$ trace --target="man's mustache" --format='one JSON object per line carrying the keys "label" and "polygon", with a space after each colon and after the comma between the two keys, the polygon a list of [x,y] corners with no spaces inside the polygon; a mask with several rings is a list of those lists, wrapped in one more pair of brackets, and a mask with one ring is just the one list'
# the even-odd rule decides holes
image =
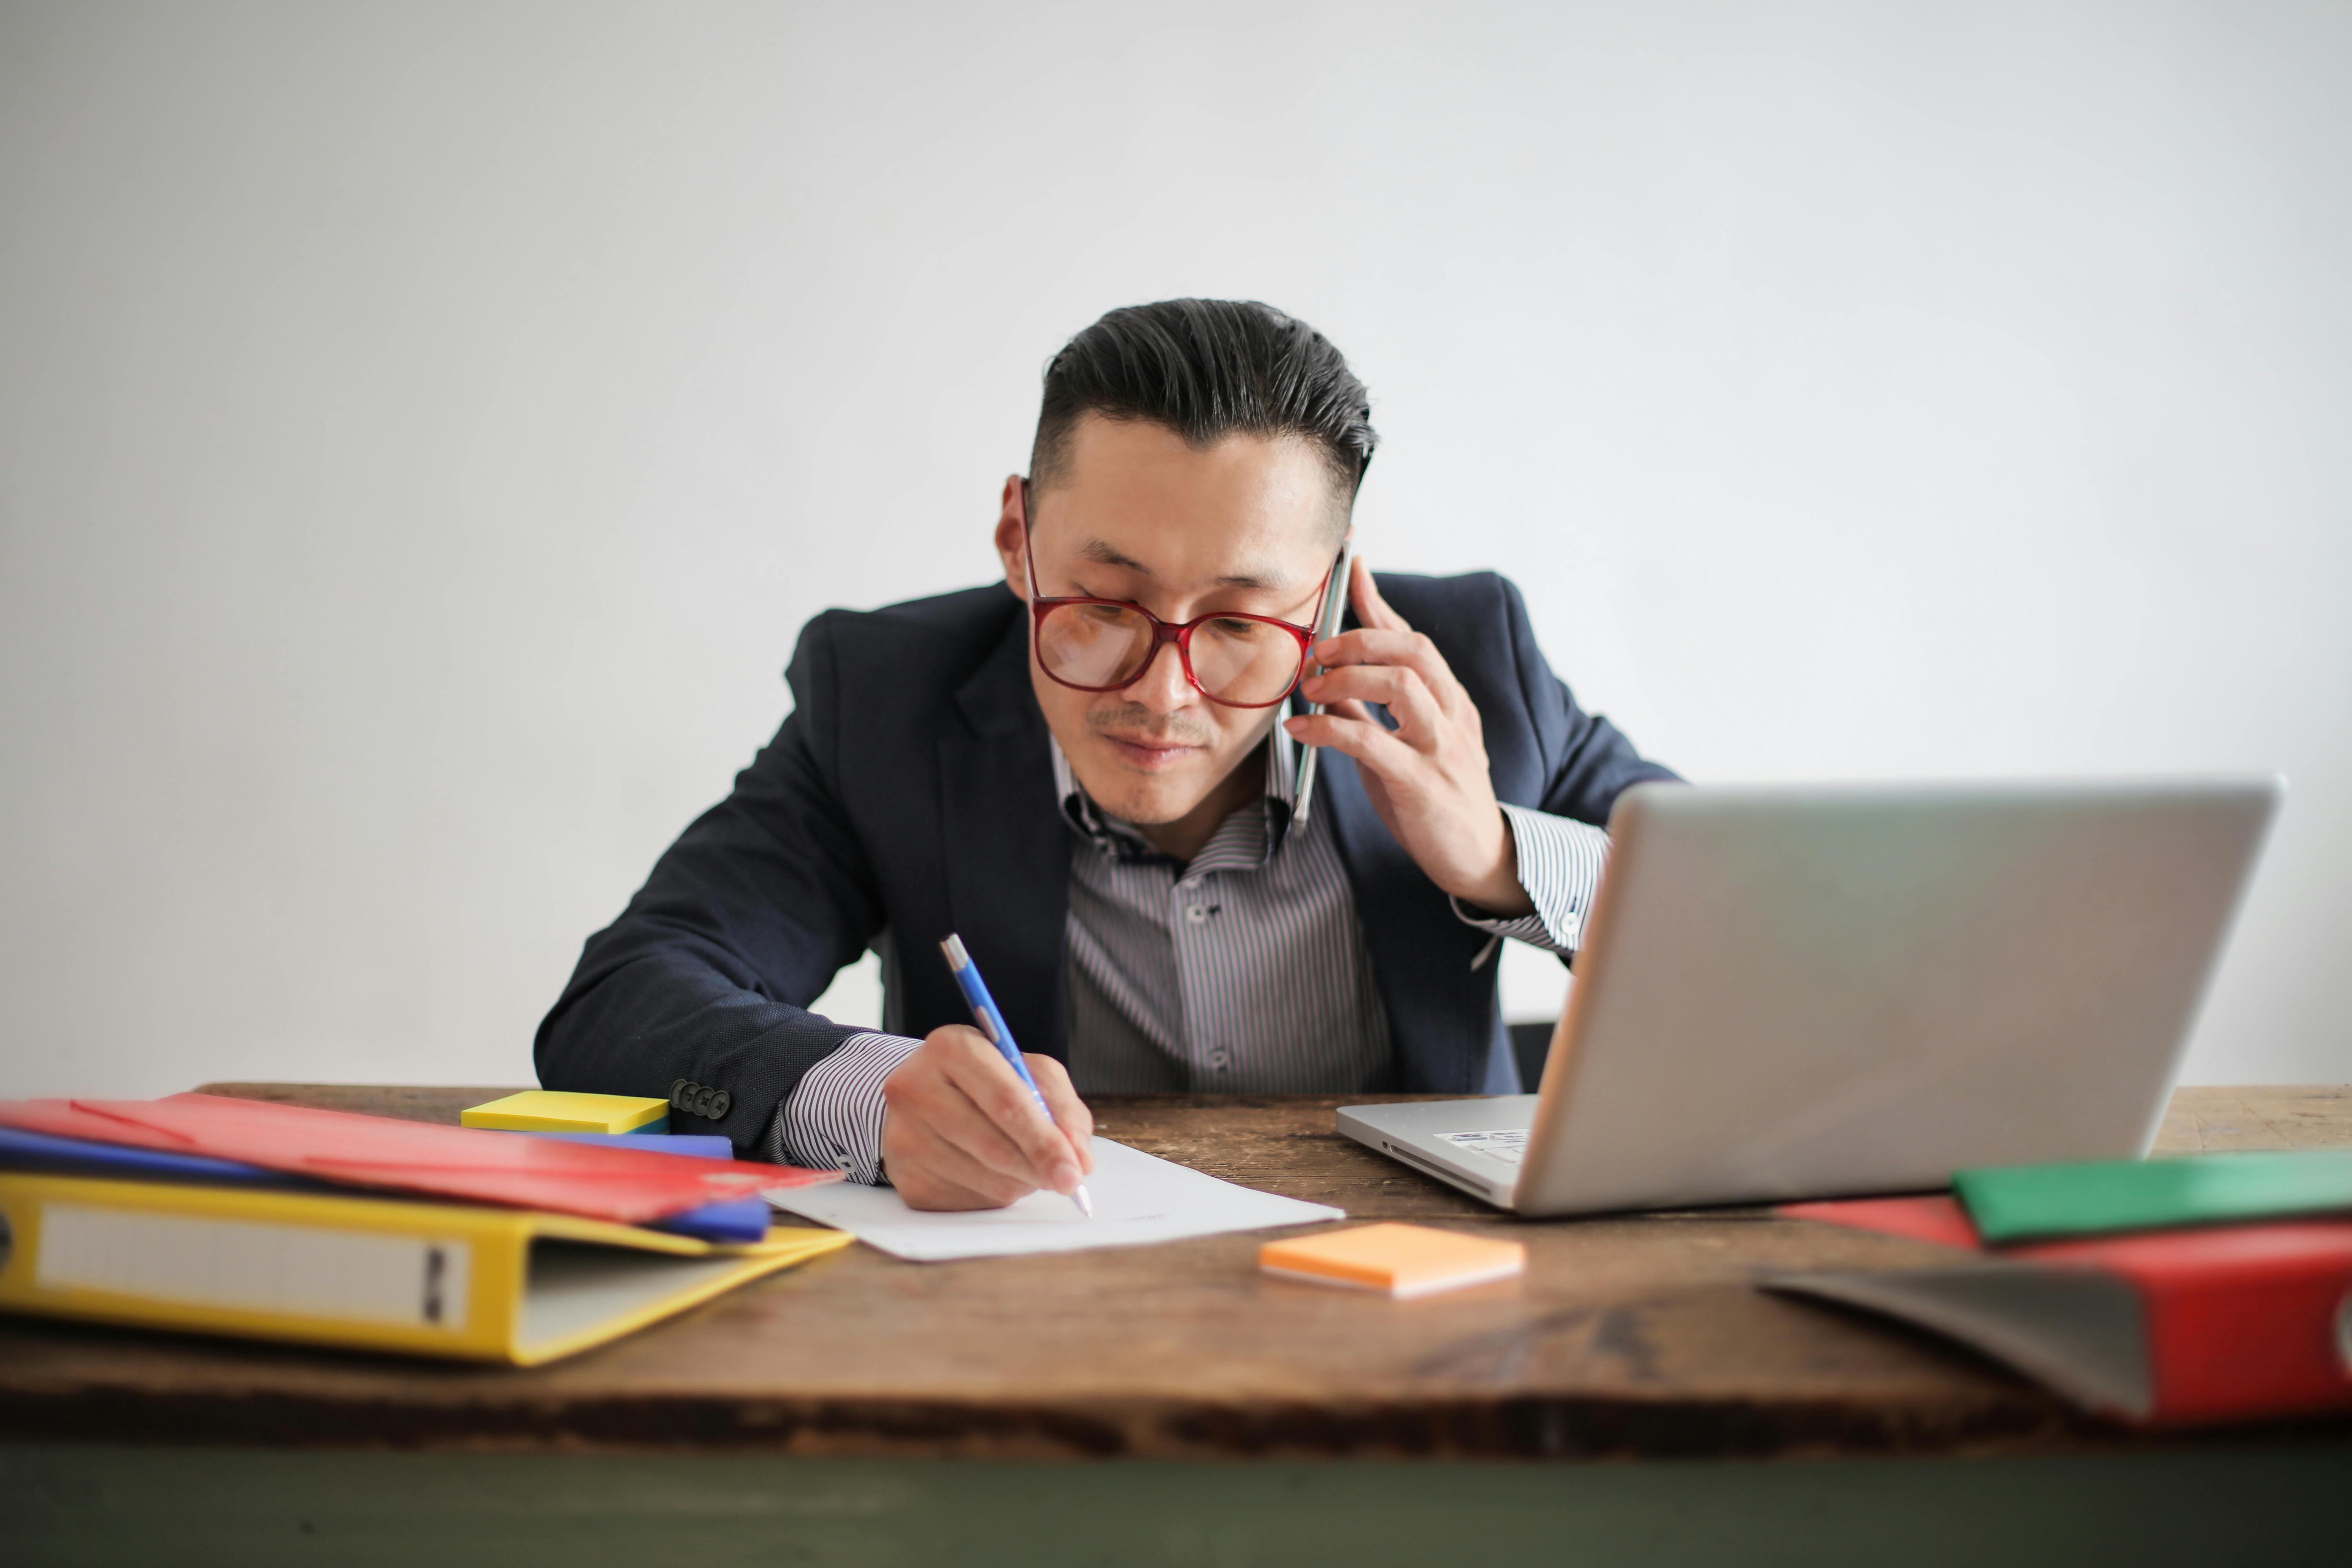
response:
{"label": "man's mustache", "polygon": [[1209,747],[1217,740],[1212,731],[1185,722],[1178,716],[1158,715],[1142,704],[1131,703],[1088,711],[1086,721],[1088,730],[1097,733],[1116,733],[1122,739],[1144,738],[1156,744]]}

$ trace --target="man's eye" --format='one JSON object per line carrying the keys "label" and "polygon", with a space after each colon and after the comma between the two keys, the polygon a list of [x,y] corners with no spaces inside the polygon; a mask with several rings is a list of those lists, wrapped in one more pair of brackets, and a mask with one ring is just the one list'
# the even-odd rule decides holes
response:
{"label": "man's eye", "polygon": [[1260,622],[1241,619],[1221,618],[1209,624],[1220,636],[1233,639],[1249,639],[1265,636],[1271,629]]}

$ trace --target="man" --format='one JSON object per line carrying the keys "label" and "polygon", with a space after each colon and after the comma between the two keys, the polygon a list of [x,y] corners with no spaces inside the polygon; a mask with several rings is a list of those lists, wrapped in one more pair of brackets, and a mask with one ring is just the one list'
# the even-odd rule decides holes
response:
{"label": "man", "polygon": [[[1005,480],[994,532],[1004,584],[865,613],[829,611],[806,626],[787,675],[796,707],[724,801],[685,831],[614,925],[594,936],[536,1041],[541,1080],[551,1088],[670,1096],[677,1121],[781,1160],[890,1182],[918,1208],[997,1207],[1041,1187],[1069,1193],[1091,1166],[1084,1091],[1514,1091],[1519,1086],[1496,1008],[1494,950],[1507,936],[1570,956],[1603,866],[1610,805],[1633,783],[1674,777],[1574,701],[1543,662],[1517,589],[1490,573],[1452,579],[1351,574],[1352,624],[1318,645],[1309,631],[1375,442],[1365,390],[1331,343],[1260,303],[1178,300],[1113,311],[1074,339],[1049,365],[1029,475]],[[960,933],[1028,1057],[1052,1121],[970,1020],[937,944]],[[871,945],[883,955],[887,1016],[877,1032],[806,1012],[837,971]],[[1296,742],[1322,749],[1306,820],[1292,820]]]}

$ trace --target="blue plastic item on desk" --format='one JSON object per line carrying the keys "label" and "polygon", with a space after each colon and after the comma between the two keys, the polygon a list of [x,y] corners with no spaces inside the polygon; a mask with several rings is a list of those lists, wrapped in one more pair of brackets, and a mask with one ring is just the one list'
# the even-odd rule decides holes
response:
{"label": "blue plastic item on desk", "polygon": [[[131,1180],[157,1180],[351,1193],[354,1189],[239,1162],[51,1135],[0,1126],[0,1168]],[[755,1196],[703,1205],[648,1223],[646,1226],[720,1244],[764,1240],[772,1215],[765,1200]],[[719,1135],[521,1134],[595,1142],[614,1142],[690,1157],[731,1158],[731,1144]]]}
{"label": "blue plastic item on desk", "polygon": [[[645,1224],[647,1227],[718,1243],[741,1243],[763,1240],[772,1216],[765,1199],[756,1196],[710,1204]],[[733,1159],[732,1142],[723,1136],[708,1134],[663,1134],[530,1131],[520,1135],[608,1145],[692,1157]]]}
{"label": "blue plastic item on desk", "polygon": [[44,1171],[60,1173],[130,1179],[179,1179],[208,1183],[282,1187],[319,1187],[326,1184],[310,1179],[239,1162],[47,1134],[0,1126],[0,1169]]}

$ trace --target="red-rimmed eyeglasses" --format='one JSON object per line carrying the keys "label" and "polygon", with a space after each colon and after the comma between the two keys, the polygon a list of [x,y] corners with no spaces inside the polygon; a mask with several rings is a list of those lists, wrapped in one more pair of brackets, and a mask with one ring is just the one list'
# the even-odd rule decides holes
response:
{"label": "red-rimmed eyeglasses", "polygon": [[1315,639],[1314,630],[1278,618],[1231,611],[1208,614],[1179,625],[1167,623],[1135,603],[1083,596],[1045,597],[1039,588],[1029,536],[1028,485],[1023,482],[1024,551],[1032,595],[1033,643],[1041,668],[1058,684],[1087,692],[1118,691],[1132,684],[1150,668],[1163,645],[1174,643],[1186,680],[1212,701],[1236,708],[1265,708],[1282,702],[1297,685]]}

